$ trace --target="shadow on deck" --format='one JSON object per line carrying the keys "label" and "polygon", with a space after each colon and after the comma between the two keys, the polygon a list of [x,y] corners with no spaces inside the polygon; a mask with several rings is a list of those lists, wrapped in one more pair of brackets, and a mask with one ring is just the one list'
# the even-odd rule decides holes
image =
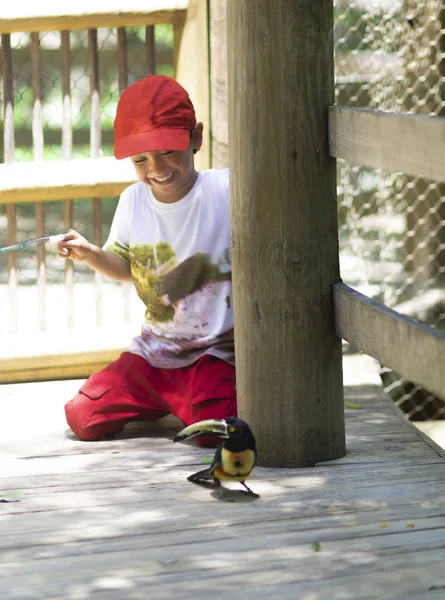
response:
{"label": "shadow on deck", "polygon": [[[1,386],[0,421],[0,497],[13,502],[0,503],[1,600],[68,599],[120,600],[145,598],[287,598],[309,600],[408,598],[441,599],[445,596],[445,462],[435,449],[423,440],[412,425],[401,418],[383,394],[369,357],[345,356],[345,399],[358,407],[346,409],[347,454],[344,458],[307,469],[255,469],[249,485],[261,495],[261,500],[229,504],[217,501],[209,490],[186,482],[186,477],[199,468],[210,451],[170,442],[178,423],[168,418],[158,425],[137,424],[118,439],[93,444],[75,441],[66,430],[62,406],[78,387],[79,381]],[[247,500],[244,494],[235,492],[235,500]]]}

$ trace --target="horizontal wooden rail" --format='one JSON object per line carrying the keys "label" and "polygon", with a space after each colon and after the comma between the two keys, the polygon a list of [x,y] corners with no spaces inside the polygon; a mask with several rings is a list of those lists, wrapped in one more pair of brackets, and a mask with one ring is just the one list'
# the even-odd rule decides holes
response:
{"label": "horizontal wooden rail", "polygon": [[337,335],[362,351],[376,359],[382,364],[445,400],[445,334],[440,331],[401,314],[363,295],[344,284],[334,284],[334,303]]}
{"label": "horizontal wooden rail", "polygon": [[22,4],[11,2],[3,2],[0,14],[0,33],[31,32],[62,30],[89,29],[107,27],[144,26],[162,24],[174,24],[183,11],[188,8],[189,0],[129,0],[124,3],[120,0],[107,0],[100,8],[97,3],[93,3],[88,0],[79,0],[61,5],[53,0],[42,0],[28,4],[33,8],[23,8]]}
{"label": "horizontal wooden rail", "polygon": [[89,352],[65,354],[61,353],[52,355],[34,356],[0,360],[0,384],[9,383],[19,383],[33,381],[44,381],[60,379],[66,379],[87,378],[93,373],[102,369],[116,359],[126,348],[119,348]]}
{"label": "horizontal wooden rail", "polygon": [[38,202],[52,200],[62,200],[74,198],[83,198],[113,196],[119,195],[127,186],[136,181],[134,168],[129,160],[119,161],[112,157],[92,159],[74,159],[70,161],[42,161],[17,163],[12,165],[6,164],[0,164],[0,204],[11,204],[21,202]]}
{"label": "horizontal wooden rail", "polygon": [[329,150],[331,156],[366,166],[428,178],[445,182],[445,117],[388,113],[340,106],[329,106]]}

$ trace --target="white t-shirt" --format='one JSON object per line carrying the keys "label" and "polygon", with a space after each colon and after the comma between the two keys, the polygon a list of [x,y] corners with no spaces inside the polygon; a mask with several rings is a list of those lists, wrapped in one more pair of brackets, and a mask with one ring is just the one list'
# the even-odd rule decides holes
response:
{"label": "white t-shirt", "polygon": [[205,354],[210,354],[234,364],[233,310],[232,305],[229,170],[212,170],[200,172],[192,190],[182,199],[173,203],[162,203],[155,198],[150,187],[142,182],[131,185],[121,195],[104,249],[115,254],[130,264],[134,284],[139,296],[146,306],[145,320],[140,335],[133,339],[128,351],[140,355],[152,365],[159,368],[177,368],[191,364]]}

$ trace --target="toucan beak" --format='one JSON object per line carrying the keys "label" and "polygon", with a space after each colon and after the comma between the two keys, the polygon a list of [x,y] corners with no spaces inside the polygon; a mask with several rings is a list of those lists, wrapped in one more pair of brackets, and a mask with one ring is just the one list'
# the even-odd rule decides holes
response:
{"label": "toucan beak", "polygon": [[222,438],[229,438],[227,424],[225,420],[204,420],[188,426],[178,433],[178,434],[173,441],[178,442],[187,440],[199,435],[211,433]]}

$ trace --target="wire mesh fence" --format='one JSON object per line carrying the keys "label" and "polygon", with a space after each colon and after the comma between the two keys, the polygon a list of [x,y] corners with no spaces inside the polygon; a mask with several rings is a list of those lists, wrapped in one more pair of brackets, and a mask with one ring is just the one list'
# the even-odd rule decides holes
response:
{"label": "wire mesh fence", "polygon": [[[401,312],[440,329],[445,329],[445,184],[350,164],[339,160],[338,171],[338,196],[342,277],[345,282],[366,294]],[[441,116],[445,115],[445,4],[440,0],[335,0],[335,36],[336,102],[343,105],[395,112],[414,113]],[[381,374],[386,390],[411,420],[445,419],[445,403],[431,394],[382,366]]]}

